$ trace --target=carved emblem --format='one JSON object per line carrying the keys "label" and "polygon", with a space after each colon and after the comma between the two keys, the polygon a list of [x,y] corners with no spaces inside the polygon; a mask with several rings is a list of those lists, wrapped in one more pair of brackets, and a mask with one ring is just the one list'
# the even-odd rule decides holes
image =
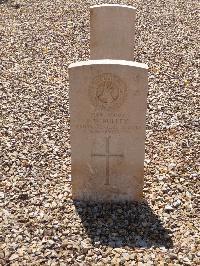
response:
{"label": "carved emblem", "polygon": [[109,73],[103,73],[93,79],[91,84],[89,88],[89,96],[93,106],[105,109],[107,110],[114,109],[121,106],[124,102],[126,98],[127,92],[127,88],[124,82],[117,76],[113,74]]}

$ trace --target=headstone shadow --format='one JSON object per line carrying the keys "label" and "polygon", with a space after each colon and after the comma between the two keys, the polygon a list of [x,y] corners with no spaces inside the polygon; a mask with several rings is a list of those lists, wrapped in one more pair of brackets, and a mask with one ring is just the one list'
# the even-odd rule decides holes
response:
{"label": "headstone shadow", "polygon": [[131,247],[143,247],[141,248],[160,247],[171,248],[173,245],[169,230],[165,229],[161,221],[157,215],[155,215],[150,207],[146,202],[140,203],[90,203],[78,201],[74,201],[77,213],[79,214],[86,232],[94,245],[99,244],[112,247],[122,247],[126,246]]}

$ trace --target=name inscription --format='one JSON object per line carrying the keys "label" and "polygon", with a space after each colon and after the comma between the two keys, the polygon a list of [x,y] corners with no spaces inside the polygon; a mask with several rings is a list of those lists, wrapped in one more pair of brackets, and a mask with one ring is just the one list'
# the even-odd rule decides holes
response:
{"label": "name inscription", "polygon": [[91,133],[113,133],[128,132],[134,130],[136,130],[142,128],[138,125],[134,125],[130,124],[129,118],[127,118],[126,114],[122,113],[109,113],[95,112],[90,115],[87,119],[81,123],[79,123],[75,124],[75,128],[89,131]]}

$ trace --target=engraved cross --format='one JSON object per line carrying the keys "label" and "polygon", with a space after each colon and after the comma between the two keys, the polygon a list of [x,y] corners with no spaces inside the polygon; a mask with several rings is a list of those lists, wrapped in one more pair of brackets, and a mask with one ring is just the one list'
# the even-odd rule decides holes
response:
{"label": "engraved cross", "polygon": [[123,154],[110,154],[110,138],[112,137],[108,136],[110,137],[106,137],[106,150],[105,154],[101,154],[95,153],[90,156],[99,157],[105,157],[106,159],[106,178],[105,185],[110,185],[110,157],[123,157]]}

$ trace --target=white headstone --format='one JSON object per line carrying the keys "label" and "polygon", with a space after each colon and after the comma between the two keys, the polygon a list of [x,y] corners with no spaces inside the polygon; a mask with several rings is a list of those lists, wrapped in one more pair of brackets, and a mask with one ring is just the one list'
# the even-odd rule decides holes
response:
{"label": "white headstone", "polygon": [[114,59],[133,60],[133,53],[135,33],[135,27],[136,9],[132,7],[123,5],[112,4],[106,4],[102,5],[95,5],[90,8],[90,19],[91,23],[90,32],[90,59]]}
{"label": "white headstone", "polygon": [[95,201],[138,201],[142,199],[144,159],[145,122],[147,91],[147,75],[148,69],[145,64],[122,60],[103,59],[74,63],[69,66],[70,86],[71,145],[72,157],[72,190],[73,198],[78,200]]}

